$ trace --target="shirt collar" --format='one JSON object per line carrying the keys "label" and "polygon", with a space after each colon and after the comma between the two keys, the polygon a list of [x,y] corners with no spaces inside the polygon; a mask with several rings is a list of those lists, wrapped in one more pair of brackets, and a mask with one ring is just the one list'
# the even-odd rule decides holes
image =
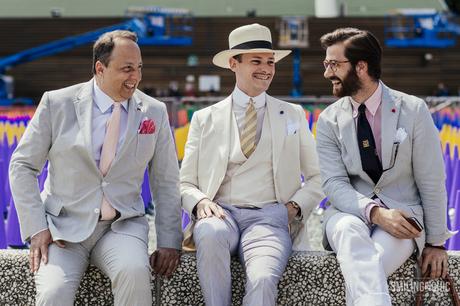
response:
{"label": "shirt collar", "polygon": [[[94,83],[93,90],[93,99],[100,111],[103,113],[107,112],[112,106],[115,103],[113,99],[103,92],[96,83],[94,80],[93,85]],[[128,100],[125,100],[121,102],[121,103],[126,112],[127,110],[128,112]]]}
{"label": "shirt collar", "polygon": [[256,109],[258,109],[264,107],[266,103],[266,93],[264,92],[255,97],[251,97],[246,94],[236,86],[232,94],[232,100],[234,104],[242,108],[246,109],[248,105],[250,97],[251,98],[252,98]]}
{"label": "shirt collar", "polygon": [[[377,88],[374,92],[364,103],[365,104],[368,111],[374,116],[377,111],[377,110],[381,103],[382,99],[382,86],[380,82],[379,83]],[[355,101],[350,97],[353,108],[353,113],[354,115],[358,113],[358,109],[360,105],[361,104]]]}

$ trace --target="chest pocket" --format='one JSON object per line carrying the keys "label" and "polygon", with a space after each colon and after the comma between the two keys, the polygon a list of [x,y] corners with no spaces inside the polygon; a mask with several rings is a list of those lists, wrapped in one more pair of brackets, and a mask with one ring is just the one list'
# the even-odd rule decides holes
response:
{"label": "chest pocket", "polygon": [[141,164],[147,164],[153,156],[154,150],[155,150],[156,138],[156,133],[152,134],[138,134],[137,136],[136,147],[136,161]]}

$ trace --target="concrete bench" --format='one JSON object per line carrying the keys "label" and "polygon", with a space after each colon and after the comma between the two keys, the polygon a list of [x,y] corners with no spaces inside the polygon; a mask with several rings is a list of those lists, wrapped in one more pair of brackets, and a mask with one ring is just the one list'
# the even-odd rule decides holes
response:
{"label": "concrete bench", "polygon": [[[338,265],[335,256],[328,252],[308,252],[294,253],[291,257],[287,268],[279,285],[278,305],[345,305],[343,279]],[[204,305],[196,269],[196,259],[194,253],[184,253],[181,259],[181,263],[177,271],[171,279],[162,279],[153,277],[151,285],[153,298],[152,305]],[[32,274],[28,271],[28,251],[22,250],[0,250],[0,305],[34,305],[35,288]],[[75,305],[113,305],[113,298],[109,279],[94,267],[89,267],[83,279],[76,297]],[[394,305],[409,305],[413,303],[417,284],[414,280],[415,274],[415,261],[410,259],[389,278],[389,285]],[[447,292],[448,288],[439,280],[429,282],[426,286],[427,290],[425,298],[427,305],[451,305]],[[245,277],[241,266],[235,258],[232,262],[233,296],[233,305],[241,305],[244,292]],[[449,252],[450,274],[454,277],[457,289],[460,289],[460,252]]]}

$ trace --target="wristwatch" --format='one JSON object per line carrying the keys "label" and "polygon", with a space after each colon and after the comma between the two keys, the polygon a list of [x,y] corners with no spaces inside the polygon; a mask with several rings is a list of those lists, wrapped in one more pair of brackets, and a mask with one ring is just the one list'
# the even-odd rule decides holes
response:
{"label": "wristwatch", "polygon": [[288,205],[288,204],[292,205],[295,208],[297,209],[297,215],[295,216],[296,220],[301,220],[302,218],[301,209],[299,205],[294,201],[289,201],[285,204]]}
{"label": "wristwatch", "polygon": [[446,250],[446,247],[443,245],[434,245],[427,243],[425,243],[425,247],[438,248],[436,249]]}

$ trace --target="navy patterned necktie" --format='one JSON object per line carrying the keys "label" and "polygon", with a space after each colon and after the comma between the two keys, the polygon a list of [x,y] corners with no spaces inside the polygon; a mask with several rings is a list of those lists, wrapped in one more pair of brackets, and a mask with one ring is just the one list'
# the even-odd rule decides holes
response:
{"label": "navy patterned necktie", "polygon": [[380,178],[382,174],[382,166],[377,153],[375,142],[371,128],[365,113],[366,107],[364,104],[361,104],[358,109],[359,113],[357,123],[357,135],[362,167],[365,172],[367,173],[374,183],[377,183]]}

